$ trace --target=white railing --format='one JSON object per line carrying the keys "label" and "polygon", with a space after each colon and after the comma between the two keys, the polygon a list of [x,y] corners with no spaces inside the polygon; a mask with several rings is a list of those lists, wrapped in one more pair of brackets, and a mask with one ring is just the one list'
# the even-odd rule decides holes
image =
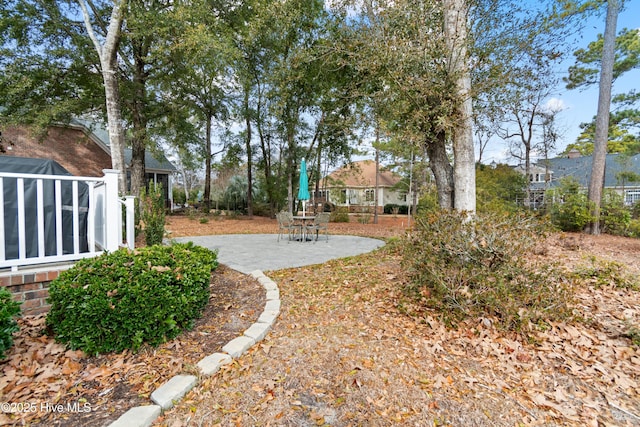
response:
{"label": "white railing", "polygon": [[76,177],[72,176],[10,173],[0,172],[0,269],[17,270],[22,267],[44,264],[76,261],[82,258],[97,256],[104,251],[114,251],[123,246],[123,205],[126,213],[126,246],[134,248],[134,198],[129,196],[122,200],[118,195],[118,171],[106,169],[103,177]]}

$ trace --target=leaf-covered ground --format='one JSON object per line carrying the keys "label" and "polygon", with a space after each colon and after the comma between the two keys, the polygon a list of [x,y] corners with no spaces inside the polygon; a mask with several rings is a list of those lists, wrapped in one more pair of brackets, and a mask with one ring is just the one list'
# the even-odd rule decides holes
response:
{"label": "leaf-covered ground", "polygon": [[[574,324],[555,324],[528,340],[498,332],[488,320],[474,319],[457,330],[446,329],[435,314],[426,313],[418,320],[404,314],[412,308],[400,290],[405,279],[397,254],[387,248],[370,254],[311,267],[265,272],[280,286],[283,309],[278,321],[265,340],[213,377],[205,379],[174,408],[157,420],[156,425],[235,425],[292,426],[319,425],[417,425],[572,425],[640,425],[640,352],[625,334],[634,326],[640,328],[640,292],[586,284],[577,290],[576,310],[588,321]],[[235,334],[241,333],[264,302],[230,294],[214,316],[202,318],[206,331],[198,330],[158,349],[148,349],[138,355],[109,355],[90,360],[58,346],[48,338],[36,336],[37,324],[27,350],[23,344],[8,361],[0,362],[2,401],[67,402],[72,399],[91,400],[93,413],[40,414],[41,425],[100,425],[128,409],[123,406],[137,404],[170,374],[193,371],[193,364],[206,352],[218,351],[214,345],[204,351],[194,343],[207,343],[208,335],[230,323],[230,311],[235,309]],[[589,254],[626,264],[631,272],[639,274],[640,241],[606,236],[561,235],[551,238],[537,256],[564,264],[569,270],[590,263]],[[168,225],[174,236],[243,232],[274,233],[276,224],[268,219],[201,221],[173,216]],[[407,219],[384,217],[378,225],[357,223],[331,224],[331,232],[386,237],[402,234]],[[227,279],[240,281],[238,288],[252,289],[243,276],[226,271]],[[38,418],[20,417],[16,419],[0,414],[0,423],[20,423]],[[43,369],[49,357],[56,360],[55,371]]]}
{"label": "leaf-covered ground", "polygon": [[[405,303],[401,288],[405,278],[396,255],[387,248],[371,254],[317,266],[266,273],[280,285],[283,308],[281,316],[267,339],[218,375],[206,380],[182,402],[158,421],[157,425],[272,425],[293,426],[316,425],[451,425],[455,426],[518,425],[640,425],[640,352],[624,334],[634,325],[640,325],[640,296],[637,291],[619,290],[605,284],[598,289],[587,284],[577,290],[576,309],[589,321],[578,324],[555,324],[526,341],[517,336],[498,332],[486,321],[475,319],[457,330],[449,330],[433,315],[415,319],[404,315]],[[562,263],[569,269],[591,264],[588,254],[628,264],[631,272],[638,273],[640,241],[629,239],[560,234],[547,241],[537,256]],[[356,235],[360,225],[346,224]]]}
{"label": "leaf-covered ground", "polygon": [[212,275],[210,303],[193,329],[156,348],[145,347],[135,355],[128,352],[87,357],[80,351],[72,351],[57,343],[50,337],[43,335],[45,316],[27,316],[20,320],[20,331],[14,335],[14,345],[4,361],[0,361],[0,401],[9,403],[0,413],[0,425],[33,425],[96,426],[108,424],[134,406],[150,404],[149,396],[159,386],[178,373],[196,373],[195,364],[205,356],[219,351],[228,342],[243,333],[260,315],[266,300],[263,287],[254,279],[221,266]]}

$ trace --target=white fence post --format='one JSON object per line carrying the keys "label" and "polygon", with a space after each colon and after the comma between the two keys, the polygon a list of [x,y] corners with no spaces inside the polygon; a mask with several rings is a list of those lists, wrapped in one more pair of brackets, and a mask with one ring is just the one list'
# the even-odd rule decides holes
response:
{"label": "white fence post", "polygon": [[104,169],[106,190],[105,195],[105,250],[112,252],[118,250],[122,241],[122,217],[121,206],[118,195],[118,181],[119,171],[111,169]]}
{"label": "white fence post", "polygon": [[135,196],[126,196],[125,199],[126,221],[126,233],[127,247],[132,250],[135,248]]}

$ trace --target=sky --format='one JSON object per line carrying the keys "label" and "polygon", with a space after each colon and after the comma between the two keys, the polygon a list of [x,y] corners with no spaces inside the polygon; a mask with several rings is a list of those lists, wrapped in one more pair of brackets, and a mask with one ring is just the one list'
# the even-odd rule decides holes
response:
{"label": "sky", "polygon": [[[599,89],[597,85],[585,90],[569,90],[565,88],[561,78],[567,76],[569,66],[574,64],[574,55],[569,55],[559,68],[560,83],[554,96],[547,101],[563,109],[558,116],[558,123],[563,134],[561,140],[557,144],[556,154],[563,151],[569,143],[575,142],[580,132],[580,123],[589,122],[596,115]],[[572,50],[572,52],[580,48],[586,48],[590,42],[596,40],[598,34],[604,33],[605,21],[605,12],[600,15],[591,17],[586,23],[578,41]],[[627,0],[623,11],[619,14],[617,24],[617,33],[624,28],[640,28],[640,0]],[[515,164],[516,160],[509,158],[505,142],[494,137],[483,154],[482,162],[488,164],[494,161]],[[640,90],[640,70],[633,70],[620,77],[614,84],[612,94],[627,92],[632,89]]]}

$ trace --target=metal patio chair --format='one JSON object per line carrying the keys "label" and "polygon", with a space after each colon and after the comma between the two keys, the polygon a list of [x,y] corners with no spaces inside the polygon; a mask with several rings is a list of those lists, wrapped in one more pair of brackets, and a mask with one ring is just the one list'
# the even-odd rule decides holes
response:
{"label": "metal patio chair", "polygon": [[286,231],[288,237],[288,242],[290,242],[295,235],[300,232],[300,226],[294,223],[293,215],[286,211],[282,211],[276,214],[276,218],[278,223],[278,232],[279,230],[278,239],[278,243]]}
{"label": "metal patio chair", "polygon": [[316,215],[313,223],[306,226],[306,233],[311,234],[315,233],[315,241],[318,241],[319,233],[324,230],[326,236],[326,240],[328,243],[328,225],[330,218],[330,212],[321,212]]}

